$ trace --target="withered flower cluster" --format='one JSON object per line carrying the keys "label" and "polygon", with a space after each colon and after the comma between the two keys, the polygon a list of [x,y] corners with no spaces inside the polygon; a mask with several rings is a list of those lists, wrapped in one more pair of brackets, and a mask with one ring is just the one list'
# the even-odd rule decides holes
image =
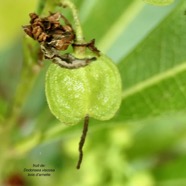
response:
{"label": "withered flower cluster", "polygon": [[[41,43],[45,43],[45,45],[47,45],[51,47],[53,47],[58,50],[65,50],[67,49],[69,45],[73,43],[75,38],[75,34],[73,29],[71,25],[65,17],[59,13],[52,14],[51,12],[48,17],[40,18],[37,14],[33,13],[30,13],[30,19],[31,17],[30,24],[30,25],[23,26],[24,31],[31,37]],[[60,24],[59,20],[60,20],[61,17],[64,20],[65,24],[64,26]]]}
{"label": "withered flower cluster", "polygon": [[[75,57],[71,54],[67,54],[61,55],[60,56],[59,51],[63,51],[67,49],[69,45],[75,46],[78,47],[78,46],[82,47],[87,47],[98,55],[99,55],[99,51],[94,45],[94,40],[88,43],[84,44],[76,44],[75,40],[76,38],[75,32],[72,27],[68,20],[61,14],[59,13],[52,13],[47,17],[42,17],[44,18],[39,17],[36,13],[30,13],[30,25],[23,26],[23,29],[27,35],[28,35],[35,40],[36,40],[40,43],[41,49],[45,58],[50,59],[55,63],[64,68],[68,68],[70,69],[82,67],[88,65],[88,64],[96,59],[95,57],[91,58],[87,58],[81,59]],[[63,20],[65,24],[63,26],[60,22],[60,19],[64,19]]]}

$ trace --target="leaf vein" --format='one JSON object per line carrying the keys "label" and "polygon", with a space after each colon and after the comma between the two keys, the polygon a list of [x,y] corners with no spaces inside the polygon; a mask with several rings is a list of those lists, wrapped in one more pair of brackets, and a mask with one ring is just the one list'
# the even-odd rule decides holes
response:
{"label": "leaf vein", "polygon": [[159,83],[160,82],[169,78],[173,78],[174,77],[178,74],[182,72],[186,71],[186,63],[183,63],[173,68],[158,74],[144,81],[143,81],[128,89],[123,91],[122,98],[125,99],[128,97],[133,95],[147,88]]}

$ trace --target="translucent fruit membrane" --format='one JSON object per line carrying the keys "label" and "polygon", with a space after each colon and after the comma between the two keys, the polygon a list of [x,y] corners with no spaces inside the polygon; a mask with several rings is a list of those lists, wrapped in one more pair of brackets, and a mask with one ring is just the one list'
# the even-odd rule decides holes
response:
{"label": "translucent fruit membrane", "polygon": [[100,120],[108,120],[112,118],[115,114],[119,108],[121,101],[121,80],[119,72],[113,61],[104,55],[97,58],[98,59],[87,66],[77,69],[68,69],[62,68],[56,64],[51,64],[48,69],[46,77],[46,84],[45,88],[47,100],[49,107],[51,111],[61,122],[65,124],[70,125],[76,124],[88,114],[91,117]]}

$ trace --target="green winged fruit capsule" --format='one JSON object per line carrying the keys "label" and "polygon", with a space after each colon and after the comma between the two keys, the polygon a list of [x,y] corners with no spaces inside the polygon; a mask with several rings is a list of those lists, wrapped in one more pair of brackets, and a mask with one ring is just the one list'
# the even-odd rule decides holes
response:
{"label": "green winged fruit capsule", "polygon": [[112,118],[115,114],[119,108],[121,101],[121,80],[120,75],[117,68],[111,59],[110,59],[104,55],[99,56],[101,57],[97,57],[96,61],[95,61],[88,65],[88,66],[76,69],[70,69],[62,68],[56,64],[52,63],[49,67],[46,77],[46,95],[48,104],[51,111],[61,122],[65,124],[70,125],[76,124],[88,114],[90,118],[91,117],[100,120],[108,120]]}

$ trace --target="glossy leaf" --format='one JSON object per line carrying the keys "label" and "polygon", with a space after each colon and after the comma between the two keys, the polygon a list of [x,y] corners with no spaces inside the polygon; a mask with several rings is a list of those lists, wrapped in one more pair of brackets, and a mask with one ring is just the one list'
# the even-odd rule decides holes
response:
{"label": "glossy leaf", "polygon": [[186,52],[185,54],[186,41],[185,43],[186,28],[184,10],[185,2],[181,2],[168,18],[166,19],[147,37],[140,44],[133,52],[120,62],[119,67],[120,71],[122,74],[123,84],[125,88],[123,92],[123,101],[121,109],[118,115],[121,120],[126,120],[148,118],[169,113],[184,112],[186,108],[185,105],[185,97],[186,91],[185,86]]}

